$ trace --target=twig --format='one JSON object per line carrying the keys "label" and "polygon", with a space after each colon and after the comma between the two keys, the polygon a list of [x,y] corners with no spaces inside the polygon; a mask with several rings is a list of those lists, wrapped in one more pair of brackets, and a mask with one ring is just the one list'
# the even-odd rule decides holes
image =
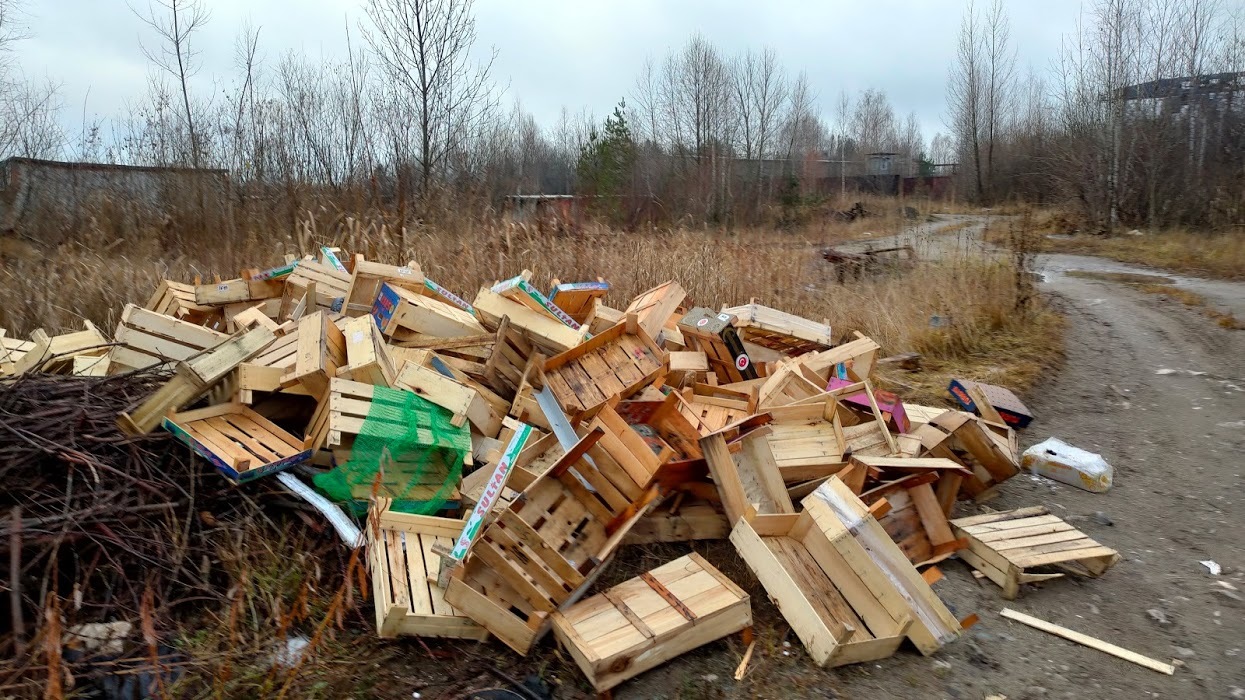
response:
{"label": "twig", "polygon": [[11,510],[10,551],[10,602],[15,654],[18,659],[24,657],[26,652],[25,635],[25,628],[23,618],[21,591],[21,526],[22,522],[20,506],[14,506]]}

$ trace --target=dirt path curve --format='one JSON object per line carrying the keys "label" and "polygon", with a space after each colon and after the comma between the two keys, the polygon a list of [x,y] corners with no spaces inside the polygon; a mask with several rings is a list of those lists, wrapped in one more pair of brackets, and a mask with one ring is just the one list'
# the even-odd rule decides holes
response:
{"label": "dirt path curve", "polygon": [[[1067,316],[1066,364],[1026,399],[1038,419],[1021,434],[1022,449],[1052,435],[1105,456],[1115,469],[1115,487],[1101,496],[1024,474],[1008,481],[990,507],[999,510],[1041,504],[1122,554],[1120,563],[1099,580],[1066,579],[1028,587],[1017,601],[1004,601],[994,584],[975,582],[964,564],[950,560],[942,568],[947,577],[935,588],[960,617],[976,612],[982,620],[965,637],[928,659],[907,648],[886,661],[824,671],[813,668],[793,635],[787,648],[764,638],[748,679],[737,685],[728,678],[738,658],[716,644],[688,655],[620,690],[618,697],[740,697],[949,698],[978,700],[997,693],[1008,698],[1245,698],[1245,405],[1245,332],[1220,329],[1208,318],[1169,299],[1141,293],[1124,284],[1066,276],[1073,269],[1150,273],[1154,271],[1092,258],[1049,256],[1037,260],[1044,277],[1042,288]],[[983,217],[945,217],[897,236],[853,244],[852,250],[910,244],[925,258],[967,251],[988,254],[979,239]],[[997,614],[1005,605],[1162,660],[1179,659],[1184,665],[1169,677],[1003,619]],[[1178,282],[1229,308],[1245,300],[1245,285],[1180,278]],[[758,586],[749,586],[758,620],[777,614]],[[725,568],[731,566],[731,552],[711,545],[705,555]],[[1217,562],[1224,571],[1215,577],[1199,561]],[[938,233],[957,222],[970,224],[954,232]]]}
{"label": "dirt path curve", "polygon": [[[947,596],[983,616],[968,643],[951,652],[949,677],[976,678],[976,688],[1013,697],[1061,697],[1245,697],[1245,439],[1245,332],[1219,328],[1210,319],[1173,301],[1139,292],[1125,284],[1067,276],[1073,270],[1166,274],[1151,269],[1083,256],[1040,255],[1035,268],[1044,276],[1042,287],[1068,318],[1065,366],[1027,399],[1038,419],[1022,433],[1022,448],[1052,435],[1105,456],[1115,467],[1115,489],[1102,496],[1025,475],[1006,483],[994,509],[1044,504],[1121,553],[1122,561],[1100,581],[1057,581],[1025,593],[1013,607],[1161,659],[1178,658],[1186,665],[1169,678],[1003,620],[995,615],[1004,603],[993,588],[961,600],[963,566],[948,566],[956,574]],[[982,249],[979,220],[955,216],[971,226],[953,234],[919,231],[901,236],[928,254]],[[1225,310],[1245,314],[1245,284],[1166,275]],[[1201,562],[1206,559],[1223,566],[1223,574],[1214,577]],[[972,663],[978,651],[998,668]]]}

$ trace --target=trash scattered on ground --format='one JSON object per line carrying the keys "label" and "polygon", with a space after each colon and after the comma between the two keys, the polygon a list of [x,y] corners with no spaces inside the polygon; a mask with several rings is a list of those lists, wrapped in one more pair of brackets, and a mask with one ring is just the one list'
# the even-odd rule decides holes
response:
{"label": "trash scattered on ground", "polygon": [[1213,560],[1204,560],[1199,562],[1208,570],[1211,575],[1218,576],[1222,572],[1222,568],[1218,563]]}
{"label": "trash scattered on ground", "polygon": [[1077,448],[1057,438],[1052,437],[1031,447],[1024,452],[1021,463],[1024,469],[1038,475],[1095,493],[1104,493],[1112,487],[1113,469],[1100,455]]}
{"label": "trash scattered on ground", "polygon": [[[470,302],[426,278],[417,264],[386,265],[328,249],[229,280],[164,281],[144,307],[127,304],[111,341],[96,327],[55,337],[36,331],[29,342],[5,338],[0,373],[11,388],[57,379],[36,372],[95,378],[98,391],[127,390],[103,411],[130,445],[159,430],[169,432],[226,477],[229,489],[282,488],[315,506],[349,548],[366,542],[378,635],[497,639],[519,654],[527,654],[551,632],[601,692],[700,645],[743,631],[736,680],[756,661],[750,602],[739,585],[696,554],[669,561],[605,591],[592,586],[622,546],[727,538],[779,608],[814,664],[832,666],[885,659],[907,640],[926,656],[955,641],[977,616],[958,619],[937,595],[938,564],[957,554],[1014,598],[1021,584],[1057,578],[1051,566],[1098,577],[1119,557],[1041,507],[951,520],[957,502],[989,500],[1021,467],[1016,431],[1032,418],[1020,400],[1004,388],[956,380],[951,391],[970,412],[910,404],[875,386],[874,368],[883,363],[919,372],[919,355],[879,359],[880,345],[857,332],[834,345],[830,325],[760,305],[697,307],[675,280],[656,286],[617,309],[607,306],[608,282],[555,283],[547,296],[533,285],[530,271],[479,289]],[[1112,469],[1099,457],[1051,439],[1026,452],[1026,468],[1092,490],[1109,489]],[[871,268],[906,264],[910,248],[841,257],[844,265]],[[309,642],[293,636],[272,657],[276,665],[295,666]]]}

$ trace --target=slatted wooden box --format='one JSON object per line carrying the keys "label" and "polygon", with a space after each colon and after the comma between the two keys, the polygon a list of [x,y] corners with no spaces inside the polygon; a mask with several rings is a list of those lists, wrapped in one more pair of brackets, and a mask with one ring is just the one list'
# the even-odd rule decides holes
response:
{"label": "slatted wooden box", "polygon": [[686,292],[677,282],[669,281],[636,296],[624,311],[623,316],[635,315],[641,328],[652,338],[657,339],[672,319],[679,306],[687,296]]}
{"label": "slatted wooden box", "polygon": [[601,693],[695,648],[750,627],[752,623],[750,604],[747,594],[699,555],[692,553],[622,583],[553,615],[555,635],[563,647],[568,650],[597,692]]}
{"label": "slatted wooden box", "polygon": [[777,351],[790,356],[823,351],[831,347],[833,343],[830,325],[811,321],[782,311],[754,303],[742,306],[723,308],[722,312],[736,316],[735,325],[741,338],[746,342]]}
{"label": "slatted wooden box", "polygon": [[375,524],[369,523],[369,568],[373,588],[378,635],[384,638],[405,635],[482,640],[487,638],[488,631],[457,611],[444,600],[444,591],[435,584],[441,558],[433,547],[450,549],[465,525],[462,520],[384,511],[372,511],[369,517],[378,519]]}
{"label": "slatted wooden box", "polygon": [[912,621],[911,611],[894,592],[894,588],[861,547],[842,527],[830,527],[815,511],[796,514],[761,515],[738,520],[729,539],[776,604],[815,663],[821,666],[836,666],[887,658],[899,648]]}
{"label": "slatted wooden box", "polygon": [[228,335],[170,316],[143,309],[131,304],[127,304],[114,334],[115,345],[109,352],[114,372],[127,368],[140,369],[175,360],[185,360],[204,350],[215,346],[229,339]]}
{"label": "slatted wooden box", "polygon": [[471,617],[519,654],[526,654],[548,628],[552,611],[571,605],[586,591],[630,530],[656,497],[656,488],[644,486],[653,478],[657,464],[628,446],[632,436],[615,434],[606,426],[595,422],[588,433],[544,474],[529,486],[487,526],[474,544],[463,566],[456,569],[445,594],[448,602]]}
{"label": "slatted wooden box", "polygon": [[170,415],[163,420],[164,428],[215,466],[223,474],[236,482],[244,482],[280,471],[310,459],[311,451],[303,448],[302,441],[242,404],[230,403]]}
{"label": "slatted wooden box", "polygon": [[483,335],[486,331],[472,314],[445,301],[432,298],[421,293],[395,284],[383,283],[373,305],[372,316],[383,333],[395,339],[408,342],[434,338],[448,338]]}
{"label": "slatted wooden box", "polygon": [[180,283],[163,279],[144,307],[148,310],[177,318],[200,325],[210,325],[221,320],[220,308],[200,304],[196,302],[195,285]]}
{"label": "slatted wooden box", "polygon": [[547,359],[543,366],[546,385],[551,389],[563,410],[572,421],[593,415],[601,406],[614,397],[626,398],[663,376],[666,370],[666,352],[658,347],[644,330],[633,323],[622,322],[579,346]]}
{"label": "slatted wooden box", "polygon": [[365,260],[361,254],[355,257],[350,283],[345,296],[345,301],[342,311],[348,316],[354,317],[367,315],[371,313],[376,299],[384,283],[419,291],[424,285],[424,278],[418,264],[412,260],[404,266],[389,265]]}
{"label": "slatted wooden box", "polygon": [[[325,309],[332,309],[338,299],[344,299],[350,287],[351,281],[350,273],[343,272],[328,264],[310,259],[301,260],[286,278],[286,293],[296,299],[301,297],[312,284],[315,289],[315,306]],[[306,313],[314,312],[315,308],[305,308]]]}
{"label": "slatted wooden box", "polygon": [[1050,515],[1045,507],[1038,506],[953,520],[951,525],[956,536],[967,538],[969,547],[958,554],[962,559],[1002,587],[1004,599],[1013,599],[1018,595],[1020,585],[1063,577],[1064,573],[1042,573],[1031,570],[1044,567],[1057,567],[1064,572],[1096,578],[1120,560],[1117,552],[1100,544],[1056,516]]}

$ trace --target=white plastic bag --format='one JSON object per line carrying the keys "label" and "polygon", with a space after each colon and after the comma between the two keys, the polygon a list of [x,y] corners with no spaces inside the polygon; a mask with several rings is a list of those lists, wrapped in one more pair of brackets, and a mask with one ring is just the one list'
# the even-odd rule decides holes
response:
{"label": "white plastic bag", "polygon": [[1113,469],[1100,455],[1077,448],[1053,437],[1031,447],[1022,454],[1022,468],[1036,474],[1095,493],[1104,493],[1112,487]]}

